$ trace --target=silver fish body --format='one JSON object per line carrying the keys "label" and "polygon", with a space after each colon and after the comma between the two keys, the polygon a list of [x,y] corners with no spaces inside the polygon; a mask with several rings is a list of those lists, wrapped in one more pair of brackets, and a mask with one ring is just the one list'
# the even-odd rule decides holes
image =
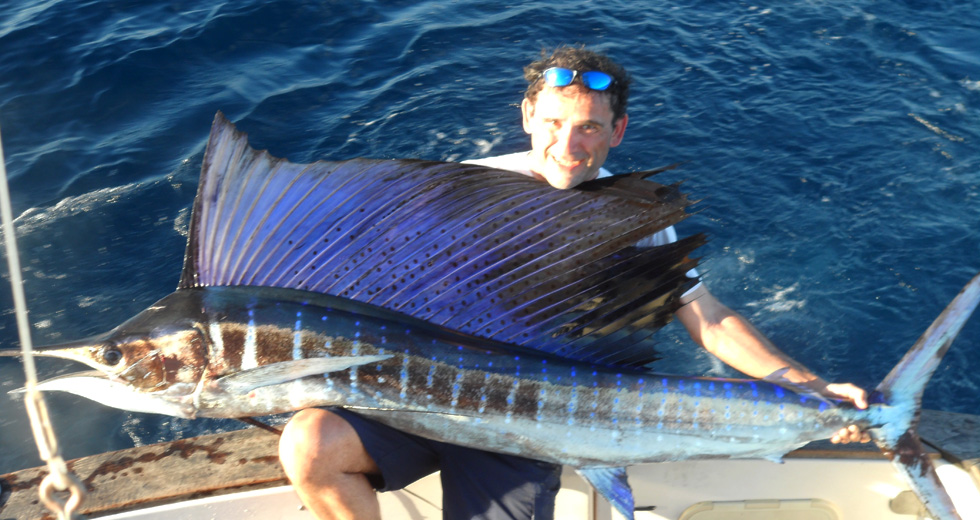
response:
{"label": "silver fish body", "polygon": [[[169,403],[185,417],[240,417],[273,414],[315,406],[349,407],[404,431],[459,444],[581,467],[702,458],[777,457],[809,441],[825,438],[849,423],[873,426],[879,410],[862,411],[797,394],[766,381],[679,377],[575,362],[446,330],[359,302],[287,289],[242,287],[213,287],[179,291],[165,298],[97,345],[77,346],[46,354],[79,359],[86,354],[124,345],[129,337],[153,345],[153,354],[119,361],[124,368],[114,377],[165,382],[145,392]],[[275,371],[308,360],[337,360],[352,359],[351,367],[315,375]],[[137,365],[160,367],[163,372],[143,374]],[[117,391],[109,391],[100,401],[111,405]],[[133,328],[142,322],[152,326],[147,331]]]}
{"label": "silver fish body", "polygon": [[622,466],[636,463],[715,458],[768,458],[773,460],[810,441],[827,438],[848,423],[872,429],[883,448],[894,453],[896,463],[939,519],[959,518],[913,432],[918,399],[906,380],[934,366],[980,300],[980,275],[965,288],[878,389],[881,399],[866,410],[822,400],[765,381],[680,377],[574,361],[460,333],[370,305],[331,296],[288,289],[247,287],[205,287],[175,292],[93,343],[43,350],[38,354],[84,361],[109,377],[63,377],[41,385],[41,390],[67,390],[119,408],[121,393],[135,393],[143,403],[131,409],[191,417],[234,417],[266,415],[316,406],[343,406],[405,431],[441,441],[574,466],[626,515],[633,501],[616,495],[628,491]]}

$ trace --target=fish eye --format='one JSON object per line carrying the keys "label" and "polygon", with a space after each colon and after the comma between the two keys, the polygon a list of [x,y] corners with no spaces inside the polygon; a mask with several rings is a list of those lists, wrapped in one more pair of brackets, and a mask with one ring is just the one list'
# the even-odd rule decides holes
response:
{"label": "fish eye", "polygon": [[104,347],[101,354],[105,364],[111,366],[115,366],[122,360],[123,356],[122,352],[115,344],[111,344]]}

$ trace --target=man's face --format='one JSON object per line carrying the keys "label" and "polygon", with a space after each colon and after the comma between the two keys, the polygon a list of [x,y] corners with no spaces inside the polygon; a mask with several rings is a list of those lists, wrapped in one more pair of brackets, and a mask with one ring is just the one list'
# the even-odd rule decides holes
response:
{"label": "man's face", "polygon": [[542,176],[555,188],[566,189],[597,177],[599,169],[606,159],[609,149],[619,145],[623,137],[628,117],[624,116],[614,123],[609,99],[606,95],[575,86],[556,88],[546,86],[538,94],[533,104],[526,99],[522,103],[523,124],[532,141],[531,162],[532,171]]}

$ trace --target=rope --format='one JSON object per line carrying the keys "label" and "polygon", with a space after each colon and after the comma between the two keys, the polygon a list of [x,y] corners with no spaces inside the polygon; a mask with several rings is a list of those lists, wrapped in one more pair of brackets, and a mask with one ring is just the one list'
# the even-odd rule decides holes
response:
{"label": "rope", "polygon": [[[74,520],[82,518],[77,512],[85,496],[85,490],[79,479],[69,471],[65,462],[61,456],[56,437],[50,422],[45,402],[37,388],[37,379],[21,271],[13,221],[2,143],[0,138],[0,214],[6,249],[19,335],[26,379],[25,403],[41,459],[46,462],[50,472],[43,480],[39,490],[41,501],[60,520]],[[70,491],[70,495],[65,501],[56,496],[55,491]]]}

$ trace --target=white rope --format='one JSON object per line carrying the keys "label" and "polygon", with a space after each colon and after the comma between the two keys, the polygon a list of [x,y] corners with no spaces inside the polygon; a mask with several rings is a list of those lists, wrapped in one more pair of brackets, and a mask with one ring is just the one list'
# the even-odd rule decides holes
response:
{"label": "white rope", "polygon": [[[50,422],[44,400],[37,388],[37,377],[33,354],[31,337],[14,226],[2,143],[0,138],[0,215],[6,248],[18,330],[23,358],[26,381],[25,403],[41,459],[47,463],[50,473],[43,480],[39,490],[42,502],[61,520],[82,518],[77,513],[85,494],[84,487],[77,477],[68,471],[66,464],[60,454],[56,437]],[[70,497],[63,501],[55,496],[55,490],[63,491],[70,490]]]}

